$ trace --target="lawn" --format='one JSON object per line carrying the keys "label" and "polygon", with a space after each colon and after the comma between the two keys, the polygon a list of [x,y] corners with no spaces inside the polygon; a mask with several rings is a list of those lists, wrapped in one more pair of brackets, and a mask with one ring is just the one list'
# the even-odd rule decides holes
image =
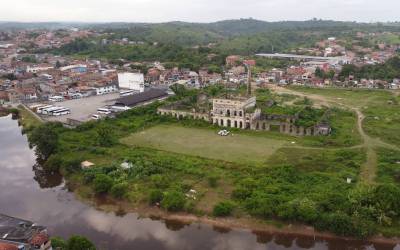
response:
{"label": "lawn", "polygon": [[261,164],[267,162],[270,156],[287,143],[286,141],[255,136],[234,134],[226,137],[217,136],[217,131],[207,129],[189,128],[171,125],[160,125],[131,135],[121,140],[123,143],[131,146],[146,147],[183,154],[244,164]]}

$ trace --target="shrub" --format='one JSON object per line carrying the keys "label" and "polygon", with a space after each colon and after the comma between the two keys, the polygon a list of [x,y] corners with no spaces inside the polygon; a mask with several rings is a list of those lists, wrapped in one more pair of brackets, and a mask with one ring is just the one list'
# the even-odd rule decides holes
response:
{"label": "shrub", "polygon": [[51,237],[51,242],[53,250],[54,249],[67,250],[67,244],[65,240],[60,237]]}
{"label": "shrub", "polygon": [[232,202],[226,201],[222,201],[224,202],[220,202],[214,206],[213,213],[214,216],[220,216],[218,217],[227,216],[231,215],[231,214],[234,208],[234,204]]}
{"label": "shrub", "polygon": [[72,236],[67,242],[67,249],[70,250],[96,250],[94,244],[84,237],[80,236]]}
{"label": "shrub", "polygon": [[113,181],[112,178],[104,174],[97,174],[93,182],[94,186],[94,189],[97,194],[106,193],[110,190],[113,185]]}
{"label": "shrub", "polygon": [[126,193],[128,190],[128,184],[126,183],[118,183],[113,186],[112,187],[110,192],[113,197],[118,198],[123,198]]}
{"label": "shrub", "polygon": [[149,197],[149,202],[151,205],[155,205],[156,203],[160,203],[163,199],[164,196],[162,191],[158,189],[155,189],[151,191]]}
{"label": "shrub", "polygon": [[51,155],[46,161],[43,165],[44,170],[49,171],[59,171],[59,170],[63,163],[62,158],[57,155]]}
{"label": "shrub", "polygon": [[175,191],[170,191],[164,194],[164,196],[161,202],[161,206],[169,211],[181,211],[184,207],[186,201],[185,196],[182,192],[177,191],[173,190]]}

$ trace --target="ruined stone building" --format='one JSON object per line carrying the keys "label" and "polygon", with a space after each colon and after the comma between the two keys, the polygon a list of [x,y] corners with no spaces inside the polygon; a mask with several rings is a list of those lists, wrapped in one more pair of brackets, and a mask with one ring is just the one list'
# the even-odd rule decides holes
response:
{"label": "ruined stone building", "polygon": [[298,136],[306,136],[329,135],[331,132],[331,127],[327,124],[316,124],[313,126],[305,128],[305,127],[296,126],[295,124],[298,117],[295,115],[285,115],[263,114],[259,108],[256,108],[256,97],[252,97],[248,98],[244,97],[236,97],[232,98],[217,98],[212,100],[212,109],[207,112],[196,112],[196,110],[179,110],[172,107],[162,107],[157,110],[160,115],[171,115],[179,119],[187,118],[196,119],[202,119],[221,127],[243,129],[266,131],[273,131]]}

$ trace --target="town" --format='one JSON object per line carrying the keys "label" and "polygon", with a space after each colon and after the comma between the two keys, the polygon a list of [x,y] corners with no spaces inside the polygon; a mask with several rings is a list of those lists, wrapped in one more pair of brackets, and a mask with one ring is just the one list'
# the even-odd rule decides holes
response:
{"label": "town", "polygon": [[[0,139],[0,169],[0,194],[0,250],[37,249],[79,250],[84,249],[141,249],[143,245],[163,249],[185,249],[188,243],[167,243],[165,237],[181,239],[186,229],[206,234],[194,249],[214,249],[207,236],[228,237],[246,228],[242,233],[256,235],[257,247],[272,243],[279,247],[301,246],[301,237],[314,244],[319,240],[338,249],[357,249],[399,246],[400,181],[400,26],[396,23],[361,23],[317,20],[270,23],[249,18],[208,23],[0,23]],[[231,245],[220,249],[258,249]],[[284,233],[289,240],[289,245],[278,242]],[[272,231],[271,237],[265,241],[263,234]]]}
{"label": "town", "polygon": [[[195,70],[190,68],[172,67],[160,62],[118,60],[113,62],[99,59],[79,59],[69,56],[54,55],[45,52],[54,49],[58,49],[80,39],[90,39],[104,34],[88,29],[71,28],[56,30],[27,30],[2,32],[0,36],[0,76],[0,103],[7,105],[22,103],[48,120],[61,122],[71,125],[76,125],[91,119],[99,119],[112,113],[122,111],[157,100],[161,100],[174,93],[169,89],[175,83],[190,88],[199,89],[213,85],[223,85],[227,88],[234,89],[249,83],[253,89],[266,88],[270,85],[289,86],[305,86],[321,88],[331,87],[336,88],[400,89],[400,80],[396,78],[391,79],[359,76],[353,68],[360,68],[384,64],[390,61],[397,62],[396,56],[400,48],[399,43],[384,43],[388,39],[400,35],[392,32],[372,33],[356,32],[353,43],[332,36],[317,42],[313,48],[298,48],[288,51],[294,54],[270,53],[258,53],[251,56],[230,55],[225,58],[224,64],[219,65],[220,70],[212,70],[206,67]],[[131,41],[127,38],[109,40],[104,38],[98,41],[102,44],[115,44],[119,46],[140,45],[145,42]],[[272,61],[286,66],[284,67],[262,66]],[[370,47],[357,45],[362,41],[373,41]],[[210,59],[216,54],[207,54]],[[251,127],[235,125],[235,127]]]}

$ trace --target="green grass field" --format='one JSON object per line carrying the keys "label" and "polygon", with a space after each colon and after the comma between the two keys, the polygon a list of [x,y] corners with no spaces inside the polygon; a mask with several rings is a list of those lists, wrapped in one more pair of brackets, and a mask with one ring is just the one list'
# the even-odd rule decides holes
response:
{"label": "green grass field", "polygon": [[287,141],[254,136],[234,134],[226,137],[217,136],[217,131],[206,129],[189,128],[170,125],[161,125],[131,135],[122,139],[123,143],[131,146],[146,147],[167,151],[195,156],[245,164],[261,164],[267,162],[270,156],[283,146],[288,143]]}

